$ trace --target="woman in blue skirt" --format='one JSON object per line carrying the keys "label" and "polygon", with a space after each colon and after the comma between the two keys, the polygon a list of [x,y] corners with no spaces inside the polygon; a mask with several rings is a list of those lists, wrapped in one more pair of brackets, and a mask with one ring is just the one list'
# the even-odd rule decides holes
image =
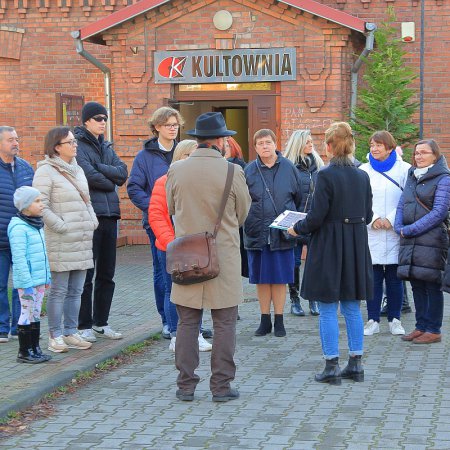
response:
{"label": "woman in blue skirt", "polygon": [[281,337],[286,335],[283,320],[283,313],[286,296],[286,284],[293,283],[295,241],[282,231],[269,226],[277,216],[286,210],[293,210],[297,211],[301,203],[301,181],[298,172],[293,163],[282,156],[280,152],[276,150],[276,137],[273,131],[269,129],[262,129],[255,133],[253,141],[257,155],[257,159],[246,166],[245,173],[247,183],[252,200],[252,204],[244,226],[244,245],[247,250],[249,266],[249,280],[251,284],[256,284],[261,313],[261,319],[259,327],[255,332],[255,336],[264,336],[272,331],[271,310],[272,302],[275,316],[274,325],[274,332],[275,336]]}

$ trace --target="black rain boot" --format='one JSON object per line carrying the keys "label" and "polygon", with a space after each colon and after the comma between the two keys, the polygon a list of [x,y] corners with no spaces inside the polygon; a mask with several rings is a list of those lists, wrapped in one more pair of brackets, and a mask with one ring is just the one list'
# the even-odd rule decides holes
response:
{"label": "black rain boot", "polygon": [[323,383],[328,383],[332,385],[341,385],[341,373],[339,365],[339,358],[338,357],[326,360],[326,365],[324,371],[320,374],[315,374],[315,381]]}
{"label": "black rain boot", "polygon": [[364,371],[361,360],[362,358],[360,354],[355,356],[350,356],[349,358],[348,365],[342,370],[341,374],[341,378],[348,379],[352,379],[356,382],[364,382]]}
{"label": "black rain boot", "polygon": [[299,266],[294,267],[294,283],[288,285],[289,287],[289,292],[291,303],[291,308],[290,313],[296,316],[305,316],[305,313],[301,306],[299,294]]}
{"label": "black rain boot", "polygon": [[315,301],[309,301],[309,306],[311,315],[316,316],[318,316],[320,313],[319,314],[318,303]]}
{"label": "black rain boot", "polygon": [[281,314],[275,314],[274,323],[274,335],[277,337],[282,337],[286,336],[286,332],[283,321],[283,315]]}
{"label": "black rain boot", "polygon": [[257,336],[264,336],[267,334],[271,333],[272,329],[271,315],[269,314],[261,314],[261,319],[259,327],[255,332],[254,335]]}
{"label": "black rain boot", "polygon": [[35,364],[39,363],[44,362],[41,358],[35,356],[32,349],[31,338],[31,332],[30,325],[17,325],[18,332],[19,344],[19,350],[16,361],[19,363],[26,363]]}
{"label": "black rain boot", "polygon": [[45,361],[48,361],[52,359],[52,356],[43,353],[40,347],[39,341],[40,337],[40,322],[34,322],[30,324],[31,330],[31,338],[32,348],[35,355],[39,357]]}

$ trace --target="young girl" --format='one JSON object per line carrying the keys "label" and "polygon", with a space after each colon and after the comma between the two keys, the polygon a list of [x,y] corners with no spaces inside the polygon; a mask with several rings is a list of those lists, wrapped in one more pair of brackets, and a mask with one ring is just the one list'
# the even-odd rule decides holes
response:
{"label": "young girl", "polygon": [[40,316],[45,289],[50,282],[50,271],[46,251],[42,217],[43,206],[39,190],[25,185],[14,192],[14,205],[20,211],[11,220],[8,227],[8,236],[11,248],[13,264],[13,285],[18,291],[21,307],[21,313],[18,323],[19,351],[16,362],[35,364],[51,360],[50,356],[43,354],[39,345],[40,327]]}

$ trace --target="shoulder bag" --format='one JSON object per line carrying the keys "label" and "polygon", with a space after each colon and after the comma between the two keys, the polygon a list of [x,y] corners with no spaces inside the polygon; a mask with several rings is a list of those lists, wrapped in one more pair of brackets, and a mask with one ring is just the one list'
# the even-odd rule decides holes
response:
{"label": "shoulder bag", "polygon": [[218,276],[220,271],[216,243],[216,238],[231,188],[234,171],[234,165],[228,162],[228,168],[226,182],[220,206],[218,219],[215,226],[213,234],[209,232],[205,232],[179,237],[170,242],[167,247],[166,258],[166,270],[171,276],[172,282],[182,285],[189,285],[199,283],[210,280]]}

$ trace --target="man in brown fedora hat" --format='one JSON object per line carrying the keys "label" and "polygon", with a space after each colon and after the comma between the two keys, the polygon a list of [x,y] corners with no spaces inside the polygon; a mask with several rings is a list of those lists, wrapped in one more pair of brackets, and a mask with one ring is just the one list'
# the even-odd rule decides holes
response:
{"label": "man in brown fedora hat", "polygon": [[[231,189],[216,239],[220,269],[220,273],[216,278],[198,284],[186,285],[173,284],[172,293],[172,301],[176,304],[179,317],[175,355],[175,363],[179,373],[177,380],[178,389],[176,393],[177,398],[184,401],[194,400],[194,392],[200,377],[194,373],[199,364],[198,332],[203,308],[210,308],[215,332],[211,358],[211,370],[210,387],[213,401],[228,401],[239,397],[239,392],[229,385],[235,377],[236,367],[234,361],[236,325],[238,305],[243,299],[239,237],[239,229],[247,216],[251,201],[242,168],[235,165]],[[169,214],[175,216],[175,232],[177,237],[208,231],[212,233],[217,221],[229,163],[223,158],[222,153],[226,137],[236,133],[227,129],[222,113],[204,113],[197,118],[195,129],[186,132],[197,139],[198,147],[188,159],[174,163],[169,169],[166,187]]]}

